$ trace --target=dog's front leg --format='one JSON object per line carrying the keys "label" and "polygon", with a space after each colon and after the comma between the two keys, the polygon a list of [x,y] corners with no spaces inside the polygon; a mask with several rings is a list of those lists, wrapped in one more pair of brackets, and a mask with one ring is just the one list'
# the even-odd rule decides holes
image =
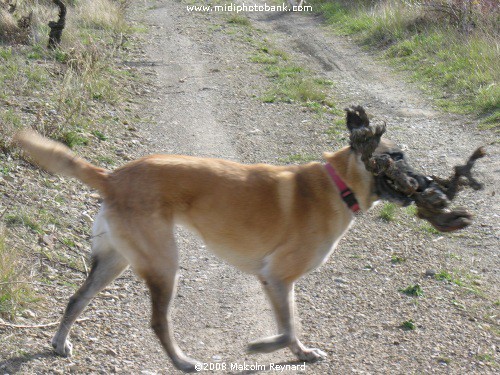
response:
{"label": "dog's front leg", "polygon": [[273,336],[251,342],[248,347],[249,352],[271,352],[285,347],[289,347],[299,360],[313,362],[325,358],[327,354],[319,349],[305,347],[299,340],[296,335],[294,321],[294,299],[293,282],[288,283],[271,277],[260,277],[260,280],[266,293],[269,298],[275,314],[278,327],[278,335]]}

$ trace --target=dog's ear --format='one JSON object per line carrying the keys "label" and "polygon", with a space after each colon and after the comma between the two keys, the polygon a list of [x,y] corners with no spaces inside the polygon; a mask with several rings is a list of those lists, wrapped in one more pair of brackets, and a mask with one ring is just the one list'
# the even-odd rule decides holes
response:
{"label": "dog's ear", "polygon": [[370,158],[377,147],[383,134],[385,133],[386,128],[385,123],[380,125],[372,126],[370,125],[368,117],[363,107],[361,106],[354,106],[351,108],[346,108],[346,125],[350,132],[350,145],[352,150],[360,154],[363,161],[367,169],[371,170]]}

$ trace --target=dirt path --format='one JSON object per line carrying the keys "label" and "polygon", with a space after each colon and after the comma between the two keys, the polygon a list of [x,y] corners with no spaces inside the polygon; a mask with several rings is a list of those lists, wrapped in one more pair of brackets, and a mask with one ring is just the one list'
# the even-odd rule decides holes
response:
{"label": "dirt path", "polygon": [[[498,351],[498,260],[500,206],[497,191],[500,185],[499,146],[489,146],[491,156],[478,165],[478,175],[487,185],[484,192],[464,192],[461,199],[478,217],[473,226],[459,234],[443,236],[430,233],[415,219],[402,212],[389,224],[378,217],[379,208],[359,218],[328,263],[297,283],[296,296],[303,342],[328,352],[328,360],[307,366],[306,370],[283,373],[330,374],[372,373],[381,374],[441,373],[458,374],[486,374],[496,372],[493,363]],[[264,104],[258,99],[269,83],[259,67],[249,61],[249,47],[234,26],[229,26],[222,15],[188,13],[184,3],[161,0],[137,4],[131,18],[149,24],[150,38],[143,55],[128,63],[154,79],[142,113],[152,120],[139,131],[145,145],[135,156],[159,152],[221,157],[244,162],[279,162],[294,154],[316,155],[320,161],[322,151],[333,150],[347,141],[326,134],[330,119],[305,110],[300,106],[286,103]],[[365,105],[376,118],[387,120],[389,137],[404,145],[413,164],[431,173],[446,174],[477,146],[489,143],[488,134],[475,131],[475,124],[466,118],[439,113],[422,93],[344,38],[335,37],[323,29],[318,18],[304,14],[275,14],[249,13],[250,23],[297,63],[335,82],[335,94],[340,108],[353,103]],[[213,257],[197,239],[180,230],[178,240],[182,255],[179,293],[174,306],[175,334],[180,345],[188,354],[204,362],[230,365],[287,363],[295,358],[286,350],[267,355],[251,355],[244,353],[247,342],[274,332],[274,323],[269,306],[255,279],[240,273]],[[129,271],[97,298],[84,315],[92,319],[78,325],[72,335],[75,355],[67,360],[52,355],[48,343],[53,330],[41,331],[20,339],[27,352],[0,364],[0,373],[41,374],[72,373],[177,374],[149,329],[149,302],[146,290]],[[403,295],[399,290],[418,283],[426,295],[417,299]],[[54,320],[61,314],[71,288],[58,294],[56,311],[49,312]],[[439,281],[425,275],[431,271],[450,271],[456,282]],[[414,320],[417,329],[405,332],[399,325],[408,320]],[[397,257],[405,260],[391,263]]]}

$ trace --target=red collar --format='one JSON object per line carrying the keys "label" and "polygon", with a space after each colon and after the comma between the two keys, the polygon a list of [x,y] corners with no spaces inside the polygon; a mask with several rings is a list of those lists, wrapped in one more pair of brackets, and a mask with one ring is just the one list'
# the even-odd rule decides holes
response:
{"label": "red collar", "polygon": [[342,198],[347,205],[354,213],[360,210],[360,208],[354,194],[347,186],[337,173],[333,167],[328,163],[326,163],[325,166],[326,169],[331,178],[339,190]]}

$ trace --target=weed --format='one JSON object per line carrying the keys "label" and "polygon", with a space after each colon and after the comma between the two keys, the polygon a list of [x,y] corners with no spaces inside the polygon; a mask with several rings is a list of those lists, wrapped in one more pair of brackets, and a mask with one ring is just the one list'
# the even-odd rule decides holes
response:
{"label": "weed", "polygon": [[420,297],[424,295],[424,293],[422,289],[419,284],[415,284],[415,285],[407,287],[408,288],[402,289],[399,291],[403,293],[403,294],[414,297]]}
{"label": "weed", "polygon": [[11,109],[9,109],[3,112],[0,112],[0,121],[10,128],[19,129],[22,127],[22,120],[20,116],[15,112]]}
{"label": "weed", "polygon": [[62,237],[61,242],[68,247],[72,248],[76,246],[74,240],[73,240],[69,238],[63,238]]}
{"label": "weed", "polygon": [[487,298],[485,292],[480,289],[481,284],[479,280],[479,276],[458,270],[451,272],[444,270],[442,270],[434,276],[436,280],[443,281],[456,285],[460,287],[464,290],[482,298]]}
{"label": "weed", "polygon": [[333,101],[327,94],[326,88],[334,84],[330,81],[322,78],[314,77],[312,73],[301,67],[288,62],[290,58],[286,53],[273,47],[269,41],[257,42],[251,38],[248,42],[256,48],[256,52],[250,56],[250,61],[264,65],[267,76],[272,80],[273,85],[265,94],[261,96],[261,100],[265,103],[283,102],[288,103],[299,103],[312,110],[318,112],[327,111],[334,111],[335,105]]}
{"label": "weed", "polygon": [[88,139],[79,133],[75,131],[68,131],[63,133],[62,132],[60,140],[64,143],[69,147],[72,148],[76,146],[82,145],[86,145],[89,143]]}
{"label": "weed", "polygon": [[101,163],[109,165],[113,165],[117,162],[111,157],[105,156],[99,156],[95,159]]}
{"label": "weed", "polygon": [[451,273],[447,272],[449,271],[442,270],[439,272],[435,274],[437,275],[434,276],[436,280],[443,281],[454,282],[455,279],[454,278]]}
{"label": "weed", "polygon": [[417,207],[415,205],[411,205],[407,207],[405,207],[406,214],[409,216],[416,216],[417,214]]}
{"label": "weed", "polygon": [[395,214],[397,207],[394,203],[386,202],[383,206],[380,212],[379,217],[385,221],[390,222],[394,221],[395,219]]}
{"label": "weed", "polygon": [[3,60],[10,60],[13,56],[12,48],[8,47],[0,46],[0,58]]}
{"label": "weed", "polygon": [[394,253],[391,257],[391,263],[394,264],[400,264],[406,261],[406,259],[405,258],[395,254]]}
{"label": "weed", "polygon": [[495,363],[495,359],[494,355],[487,353],[482,353],[484,354],[479,354],[475,355],[476,359],[482,362],[490,363],[493,364]]}
{"label": "weed", "polygon": [[419,227],[420,230],[426,233],[436,235],[442,235],[442,233],[440,232],[427,222],[423,222]]}
{"label": "weed", "polygon": [[453,299],[451,302],[453,306],[454,306],[461,310],[466,310],[466,308],[464,304],[458,301]]}
{"label": "weed", "polygon": [[101,131],[97,130],[94,130],[90,133],[92,134],[101,141],[106,141],[107,139],[107,137]]}
{"label": "weed", "polygon": [[405,321],[401,324],[401,328],[404,330],[415,330],[416,328],[416,326],[413,320],[411,319]]}
{"label": "weed", "polygon": [[252,62],[262,64],[277,64],[279,60],[278,57],[270,55],[263,53],[257,53],[259,54],[254,54],[250,59]]}

